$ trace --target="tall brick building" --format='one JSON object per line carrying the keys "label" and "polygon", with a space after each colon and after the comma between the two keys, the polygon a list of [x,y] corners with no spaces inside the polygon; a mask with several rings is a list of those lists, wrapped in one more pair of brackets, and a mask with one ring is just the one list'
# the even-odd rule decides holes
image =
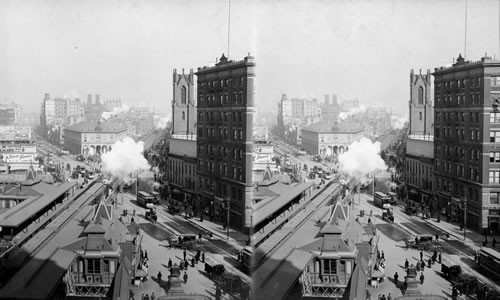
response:
{"label": "tall brick building", "polygon": [[485,57],[475,62],[466,61],[460,55],[453,66],[436,68],[434,72],[435,100],[434,112],[435,116],[434,145],[436,187],[435,191],[439,206],[446,209],[446,213],[451,220],[461,224],[464,220],[464,212],[466,212],[466,223],[468,227],[499,232],[500,213],[500,61]]}
{"label": "tall brick building", "polygon": [[[230,61],[223,54],[218,63],[212,67],[198,68],[197,77],[198,104],[197,109],[198,114],[197,123],[197,147],[198,163],[197,167],[199,194],[203,207],[207,209],[212,217],[225,223],[228,209],[230,213],[230,225],[247,231],[251,226],[252,196],[253,187],[252,180],[252,139],[253,117],[255,113],[254,98],[255,64],[254,57],[248,56],[240,61]],[[230,209],[226,207],[228,201]]]}

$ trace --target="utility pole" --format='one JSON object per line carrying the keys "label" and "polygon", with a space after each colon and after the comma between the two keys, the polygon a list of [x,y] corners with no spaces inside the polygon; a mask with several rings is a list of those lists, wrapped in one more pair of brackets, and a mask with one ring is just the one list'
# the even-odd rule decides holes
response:
{"label": "utility pole", "polygon": [[464,226],[463,224],[464,228],[464,242],[466,239],[466,229],[467,213],[467,199],[465,196],[464,201]]}
{"label": "utility pole", "polygon": [[227,231],[227,239],[229,239],[229,230],[230,214],[230,202],[229,197],[226,197],[226,201],[227,215],[227,223],[226,227]]}

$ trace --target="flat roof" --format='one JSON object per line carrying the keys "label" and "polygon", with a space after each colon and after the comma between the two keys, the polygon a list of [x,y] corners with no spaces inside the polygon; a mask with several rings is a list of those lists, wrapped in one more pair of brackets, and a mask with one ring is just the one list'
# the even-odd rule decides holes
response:
{"label": "flat roof", "polygon": [[257,204],[256,203],[256,208],[253,214],[253,226],[257,225],[265,219],[270,215],[274,213],[287,204],[294,198],[300,194],[305,190],[315,184],[312,182],[303,182],[295,186],[283,191],[279,196],[268,200],[263,200]]}
{"label": "flat roof", "polygon": [[254,287],[256,288],[255,293],[256,298],[261,299],[282,299],[292,287],[294,283],[301,274],[311,259],[314,255],[312,253],[302,250],[294,249],[289,256],[279,262],[279,266],[272,266],[269,263],[270,269],[265,267],[269,264],[265,263],[254,274]]}
{"label": "flat roof", "polygon": [[65,130],[84,133],[116,133],[126,131],[127,127],[123,123],[111,122],[104,122],[99,125],[100,130],[96,130],[97,124],[96,122],[88,121],[77,123],[65,129]]}
{"label": "flat roof", "polygon": [[35,191],[43,193],[43,195],[28,198],[17,205],[1,214],[0,215],[0,226],[5,227],[17,227],[31,217],[50,204],[57,198],[77,184],[74,181],[69,183],[63,183],[57,186],[42,183],[38,186],[33,188]]}
{"label": "flat roof", "polygon": [[23,274],[28,276],[16,276],[16,280],[10,280],[0,291],[0,298],[17,299],[44,299],[51,295],[51,294],[58,285],[59,280],[54,280],[54,278],[61,278],[77,256],[77,253],[62,249],[56,249],[47,260],[33,259],[28,262],[19,272],[19,274]]}

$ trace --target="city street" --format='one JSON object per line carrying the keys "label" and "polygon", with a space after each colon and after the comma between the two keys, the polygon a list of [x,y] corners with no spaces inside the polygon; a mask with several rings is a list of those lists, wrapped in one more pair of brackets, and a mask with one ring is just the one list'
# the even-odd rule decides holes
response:
{"label": "city street", "polygon": [[[181,234],[189,233],[197,235],[201,232],[203,236],[202,241],[198,243],[197,249],[203,251],[208,259],[224,265],[227,273],[242,279],[246,286],[250,287],[250,278],[241,268],[237,259],[237,253],[242,246],[233,240],[226,240],[214,235],[211,239],[209,235],[213,230],[200,228],[198,224],[178,215],[168,214],[166,205],[162,203],[156,207],[158,218],[156,225],[144,219],[144,208],[138,206],[135,200],[135,196],[127,193],[118,193],[117,198],[117,213],[127,210],[128,216],[124,217],[130,222],[135,210],[134,220],[144,232],[143,249],[147,250],[150,261],[150,266],[148,270],[149,279],[142,286],[135,289],[136,300],[138,295],[154,292],[157,296],[166,294],[166,290],[158,285],[156,274],[161,271],[164,279],[168,277],[167,262],[170,257],[174,263],[179,263],[183,256],[182,249],[170,248],[168,241],[172,238],[176,239]],[[208,276],[204,269],[204,264],[200,262],[187,270],[188,278],[187,284],[183,285],[184,291],[188,294],[194,293],[214,297],[216,285],[213,279]],[[223,299],[238,299],[240,295],[236,290],[223,295]],[[204,221],[208,228],[218,225]],[[194,256],[195,251],[188,251],[188,257]]]}

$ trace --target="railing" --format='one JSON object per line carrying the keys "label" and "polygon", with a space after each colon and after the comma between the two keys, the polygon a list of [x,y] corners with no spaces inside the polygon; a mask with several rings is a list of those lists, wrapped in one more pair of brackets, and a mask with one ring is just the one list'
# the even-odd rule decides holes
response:
{"label": "railing", "polygon": [[329,274],[313,273],[309,273],[305,272],[303,277],[304,283],[308,285],[334,286],[346,286],[350,280],[351,274]]}
{"label": "railing", "polygon": [[70,276],[71,280],[73,284],[88,285],[111,285],[112,282],[114,277],[114,273],[106,272],[104,272],[100,274],[91,274],[75,273],[71,273]]}

